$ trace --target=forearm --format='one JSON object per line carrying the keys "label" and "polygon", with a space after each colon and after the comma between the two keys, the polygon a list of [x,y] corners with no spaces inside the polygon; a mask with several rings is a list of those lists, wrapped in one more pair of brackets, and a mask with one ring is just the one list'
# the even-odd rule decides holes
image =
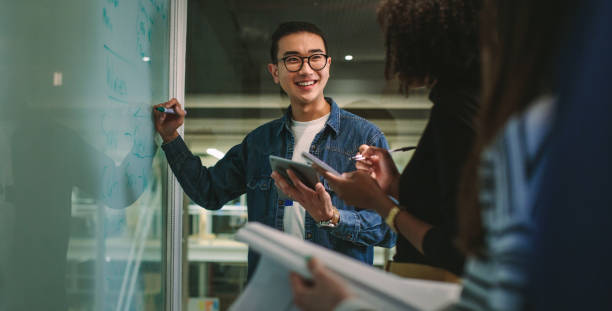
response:
{"label": "forearm", "polygon": [[178,131],[174,130],[176,131],[166,134],[164,134],[160,133],[160,137],[161,137],[164,144],[168,143],[176,139],[179,135]]}
{"label": "forearm", "polygon": [[[433,226],[421,220],[410,213],[402,210],[395,218],[394,225],[398,233],[408,240],[419,251],[424,254],[423,243],[425,237],[427,233]],[[381,201],[375,208],[376,212],[385,220],[389,213],[396,205],[391,199],[387,198]]]}
{"label": "forearm", "polygon": [[400,175],[397,175],[394,180],[393,180],[389,186],[389,189],[387,194],[391,196],[397,200],[399,200],[399,185]]}
{"label": "forearm", "polygon": [[371,210],[358,210],[338,209],[340,215],[338,227],[331,229],[331,233],[335,236],[341,239],[353,242],[353,243],[368,246],[372,245],[386,247],[390,247],[395,246],[396,236],[392,230],[385,224],[383,219],[375,212]]}
{"label": "forearm", "polygon": [[[240,187],[232,187],[233,183],[229,180],[221,181],[218,177],[216,183],[212,173],[213,168],[209,168],[202,166],[200,158],[192,154],[180,137],[178,137],[169,143],[162,146],[165,152],[170,166],[185,193],[196,203],[201,206],[208,209],[218,209],[222,207],[225,202],[231,199],[228,189]],[[223,176],[226,174],[216,174]]]}

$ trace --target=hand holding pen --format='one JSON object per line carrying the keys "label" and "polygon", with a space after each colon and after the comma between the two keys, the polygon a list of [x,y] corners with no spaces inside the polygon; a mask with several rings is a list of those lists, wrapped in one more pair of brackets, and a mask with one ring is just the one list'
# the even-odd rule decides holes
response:
{"label": "hand holding pen", "polygon": [[[415,147],[417,146],[407,146],[409,147],[405,147],[393,149],[388,149],[387,152],[389,153],[402,152],[409,151],[417,148]],[[353,160],[357,161],[361,161],[367,159],[366,155],[365,157],[360,151],[360,153],[350,158]]]}
{"label": "hand holding pen", "polygon": [[[359,148],[359,155],[364,158],[360,160],[356,160],[356,168],[362,170],[367,170],[376,181],[386,194],[397,198],[398,194],[400,174],[391,156],[392,149],[390,152],[390,150],[373,146],[361,145]],[[415,149],[412,147],[400,148],[404,150],[407,150]],[[401,149],[395,152],[403,151]]]}
{"label": "hand holding pen", "polygon": [[154,121],[156,131],[159,133],[165,143],[169,142],[178,137],[178,133],[177,129],[183,124],[186,113],[177,99],[173,98],[167,102],[156,105],[153,107]]}

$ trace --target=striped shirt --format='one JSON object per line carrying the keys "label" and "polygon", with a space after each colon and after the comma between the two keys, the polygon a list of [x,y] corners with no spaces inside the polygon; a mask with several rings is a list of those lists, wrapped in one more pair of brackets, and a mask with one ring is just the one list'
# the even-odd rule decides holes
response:
{"label": "striped shirt", "polygon": [[537,192],[540,174],[545,164],[544,157],[547,138],[553,118],[553,98],[543,97],[538,100],[524,113],[511,119],[493,144],[483,153],[479,172],[480,184],[480,192],[479,196],[483,226],[485,230],[485,255],[479,258],[471,257],[467,261],[463,278],[463,289],[460,301],[450,309],[454,310],[518,310],[522,308],[527,281],[527,265],[533,251],[532,243],[533,233],[533,215],[535,208],[532,204],[534,196]]}

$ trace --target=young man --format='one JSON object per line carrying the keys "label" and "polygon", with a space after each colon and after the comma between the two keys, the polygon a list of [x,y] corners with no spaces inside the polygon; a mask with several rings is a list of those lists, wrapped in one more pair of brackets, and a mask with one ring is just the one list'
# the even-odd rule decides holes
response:
{"label": "young man", "polygon": [[[155,106],[176,109],[176,115],[162,113],[154,109],[155,126],[164,141],[162,148],[174,173],[187,194],[193,201],[207,209],[219,209],[228,201],[247,192],[248,221],[257,221],[342,253],[369,264],[373,263],[373,245],[393,247],[396,237],[376,212],[366,210],[360,211],[346,205],[332,193],[328,193],[324,180],[316,185],[316,190],[308,189],[293,193],[293,202],[280,200],[271,176],[281,183],[287,182],[272,173],[268,157],[273,155],[302,162],[301,152],[307,151],[322,159],[340,172],[355,170],[355,165],[349,158],[356,153],[361,143],[388,148],[385,137],[377,127],[365,120],[339,108],[331,98],[324,97],[323,91],[328,80],[331,59],[327,54],[327,46],[323,33],[314,25],[302,22],[288,22],[280,25],[272,35],[271,62],[267,67],[275,83],[280,85],[290,98],[290,106],[286,114],[278,119],[267,123],[250,132],[242,142],[229,150],[215,166],[208,168],[202,166],[199,158],[191,154],[176,130],[183,122],[185,113],[176,99]],[[258,261],[258,256],[249,251],[249,278],[253,272]],[[289,170],[290,177],[296,177]]]}

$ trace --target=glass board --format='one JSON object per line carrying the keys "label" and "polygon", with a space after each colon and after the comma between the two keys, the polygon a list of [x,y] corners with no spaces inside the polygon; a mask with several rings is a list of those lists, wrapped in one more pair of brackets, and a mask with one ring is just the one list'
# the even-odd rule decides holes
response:
{"label": "glass board", "polygon": [[162,264],[162,191],[165,181],[162,177],[163,157],[156,143],[151,117],[151,106],[168,99],[169,0],[73,0],[39,1],[3,1],[0,17],[0,152],[0,310],[160,310],[164,307]]}

